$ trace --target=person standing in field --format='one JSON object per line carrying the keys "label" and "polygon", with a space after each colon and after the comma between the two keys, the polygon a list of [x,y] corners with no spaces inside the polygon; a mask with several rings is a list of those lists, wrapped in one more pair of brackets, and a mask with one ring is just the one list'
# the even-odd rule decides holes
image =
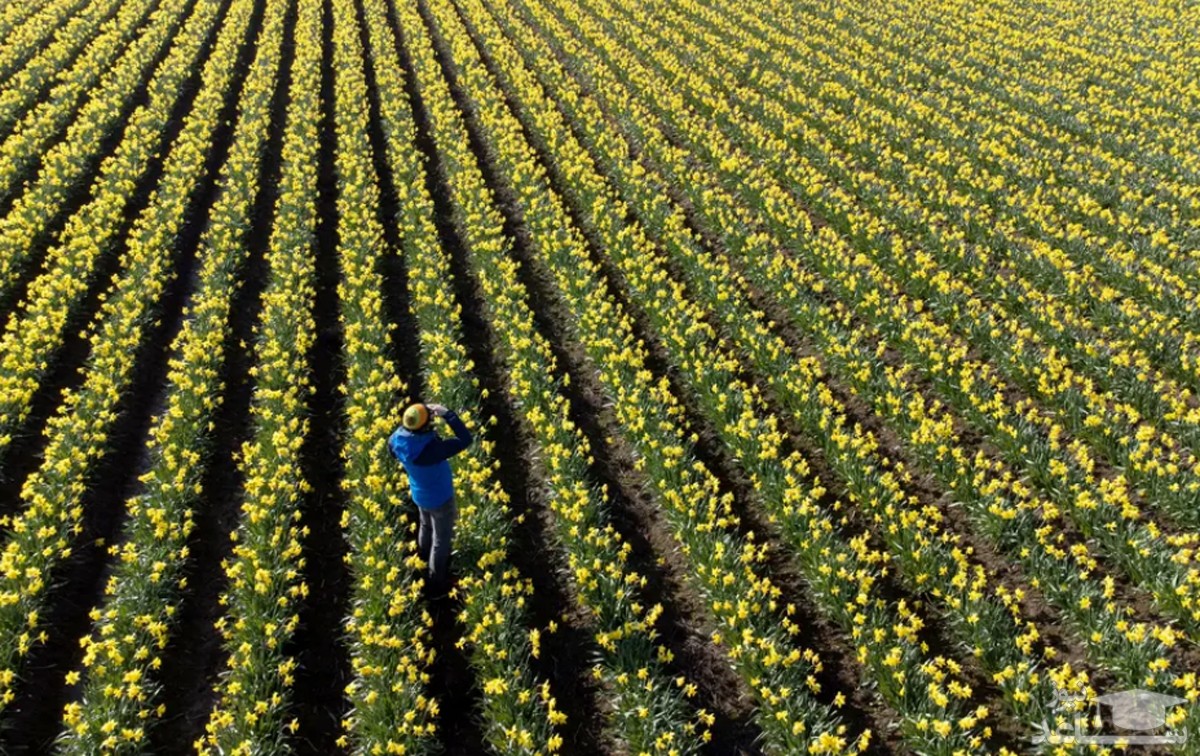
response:
{"label": "person standing in field", "polygon": [[[443,595],[449,587],[448,567],[457,512],[454,496],[453,475],[448,459],[473,443],[472,434],[455,412],[441,405],[416,403],[406,408],[402,418],[402,426],[391,435],[388,443],[391,454],[403,464],[409,480],[411,496],[419,511],[418,549],[429,566],[429,588],[433,595]],[[433,417],[441,417],[455,433],[453,438],[443,439],[434,431]]]}

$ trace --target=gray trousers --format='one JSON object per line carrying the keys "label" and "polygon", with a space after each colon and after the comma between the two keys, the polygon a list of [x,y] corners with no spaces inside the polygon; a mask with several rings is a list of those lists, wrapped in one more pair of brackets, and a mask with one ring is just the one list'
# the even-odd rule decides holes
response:
{"label": "gray trousers", "polygon": [[437,589],[446,587],[449,579],[448,566],[452,545],[454,525],[457,518],[456,500],[452,497],[438,509],[427,510],[419,507],[418,547],[420,555],[429,565],[429,582],[431,587]]}

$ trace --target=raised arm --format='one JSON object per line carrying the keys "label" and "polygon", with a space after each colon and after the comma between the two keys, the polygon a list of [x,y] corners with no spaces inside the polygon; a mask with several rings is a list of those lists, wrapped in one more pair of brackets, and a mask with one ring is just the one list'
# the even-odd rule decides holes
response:
{"label": "raised arm", "polygon": [[438,438],[433,440],[423,449],[414,462],[422,465],[433,464],[453,456],[469,446],[473,441],[473,435],[456,413],[439,405],[431,405],[431,409],[435,409],[435,414],[443,418],[454,432],[454,437],[447,439]]}
{"label": "raised arm", "polygon": [[447,457],[454,455],[466,448],[473,442],[473,435],[454,410],[446,410],[442,416],[455,434],[453,439],[441,439],[443,448],[446,452]]}

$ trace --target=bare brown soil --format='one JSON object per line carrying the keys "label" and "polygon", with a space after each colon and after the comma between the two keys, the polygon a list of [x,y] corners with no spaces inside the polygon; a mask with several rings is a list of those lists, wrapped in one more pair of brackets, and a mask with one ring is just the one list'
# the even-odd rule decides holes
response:
{"label": "bare brown soil", "polygon": [[310,590],[298,608],[299,624],[289,644],[289,654],[297,660],[292,708],[300,727],[289,738],[297,753],[321,756],[335,752],[342,729],[342,719],[350,707],[344,691],[352,676],[342,625],[349,603],[350,577],[344,558],[347,550],[340,519],[346,507],[346,495],[340,484],[345,472],[340,451],[345,430],[344,399],[339,389],[345,378],[343,354],[344,337],[340,318],[339,285],[341,270],[338,258],[338,178],[334,162],[337,148],[334,81],[333,12],[330,0],[324,0],[322,25],[321,114],[319,129],[315,263],[316,289],[312,315],[316,336],[308,359],[313,384],[308,406],[309,430],[301,451],[302,473],[312,488],[301,504],[302,522],[311,530],[303,545],[303,578]]}

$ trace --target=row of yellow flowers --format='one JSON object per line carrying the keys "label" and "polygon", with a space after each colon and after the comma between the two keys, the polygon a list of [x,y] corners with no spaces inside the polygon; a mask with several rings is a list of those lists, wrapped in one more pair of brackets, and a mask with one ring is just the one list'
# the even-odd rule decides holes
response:
{"label": "row of yellow flowers", "polygon": [[[199,6],[187,34],[162,63],[153,78],[154,90],[149,102],[131,115],[116,152],[105,161],[93,184],[91,199],[69,219],[57,240],[45,254],[42,273],[29,284],[20,306],[10,313],[0,343],[0,433],[0,452],[12,441],[8,435],[28,414],[30,402],[66,335],[64,330],[87,290],[100,259],[117,244],[121,222],[139,179],[144,175],[153,156],[163,149],[164,128],[181,93],[181,85],[192,72],[203,42],[219,16],[220,6],[206,4]],[[103,125],[94,113],[84,113],[80,125],[88,128],[73,129],[47,156],[37,183],[18,199],[0,224],[0,293],[7,298],[34,249],[32,243],[41,236],[40,227],[51,219],[88,164],[78,156],[90,149],[98,149],[96,129]],[[163,19],[161,45],[169,44],[170,31],[178,29],[185,18],[182,1],[170,8],[175,17]]]}
{"label": "row of yellow flowers", "polygon": [[[859,303],[858,313],[870,318],[886,310],[893,325],[888,336],[923,351],[925,359],[914,361],[917,368],[931,367],[931,377],[941,374],[946,359],[966,376],[963,381],[945,381],[942,388],[956,392],[959,400],[992,411],[992,426],[983,428],[1003,450],[1005,459],[1019,471],[1030,475],[1053,504],[1072,519],[1083,533],[1100,541],[1104,554],[1153,595],[1163,612],[1183,622],[1193,633],[1200,624],[1200,610],[1193,595],[1200,580],[1200,571],[1194,562],[1196,533],[1164,537],[1153,523],[1142,524],[1135,493],[1123,473],[1103,478],[1096,476],[1090,450],[1079,441],[1068,443],[1056,421],[1019,404],[1011,409],[1002,399],[1007,388],[988,366],[971,362],[965,345],[958,344],[929,312],[921,312],[919,299],[908,313],[901,288],[867,256],[842,253],[824,257],[823,264],[841,269],[825,275],[853,277],[852,290],[842,296]],[[795,176],[793,184],[808,186],[823,180],[816,168],[803,159],[780,161],[776,153],[788,154],[754,121],[721,112],[718,102],[697,85],[694,101],[709,99],[705,107],[715,120],[739,134],[743,143],[752,142],[755,148],[741,158],[779,167]],[[794,235],[795,218],[804,211],[784,192],[771,202],[758,195],[779,234]],[[868,251],[893,252],[905,245],[896,234],[886,244],[874,239]],[[717,167],[732,176],[745,171],[730,157]],[[827,201],[830,213],[854,204],[842,191],[839,202]],[[741,190],[754,196],[754,184],[743,184]],[[1023,420],[1008,426],[1010,412]],[[767,176],[764,183],[769,187],[774,180]]]}
{"label": "row of yellow flowers", "polygon": [[[594,670],[606,686],[614,738],[632,753],[692,753],[702,738],[692,717],[704,720],[705,711],[690,715],[682,699],[696,689],[681,676],[672,681],[663,663],[654,625],[662,607],[647,605],[640,591],[645,580],[626,565],[629,549],[607,520],[608,492],[587,483],[591,456],[587,438],[569,418],[570,406],[548,342],[537,332],[524,290],[507,261],[502,217],[481,190],[484,180],[470,148],[463,118],[453,111],[446,83],[426,80],[424,84],[434,139],[442,153],[460,234],[466,242],[474,276],[483,292],[498,348],[508,372],[507,394],[539,450],[534,485],[543,490],[554,516],[554,546],[563,553],[578,599],[591,613],[600,658]],[[431,273],[451,267],[449,257],[440,251],[432,223],[432,206],[424,193],[409,189],[408,217],[400,224],[409,234],[406,250],[412,263],[415,308],[423,321],[433,323],[450,304],[444,288]],[[397,172],[396,186],[424,186],[424,172],[411,151],[404,170]],[[411,139],[414,133],[410,114],[403,114],[403,131],[393,121],[391,133]],[[395,105],[384,112],[398,115]]]}
{"label": "row of yellow flowers", "polygon": [[469,38],[456,29],[455,10],[437,2],[430,11],[439,20],[434,35],[443,39],[457,70],[459,83],[476,104],[476,116],[484,138],[492,147],[499,176],[513,188],[520,201],[533,252],[550,274],[571,315],[563,325],[585,350],[615,408],[618,423],[637,453],[637,469],[644,474],[680,547],[693,566],[692,581],[707,601],[722,628],[712,636],[715,643],[725,644],[736,669],[745,677],[760,707],[758,721],[772,750],[791,752],[807,749],[814,753],[858,750],[869,742],[870,732],[852,738],[832,708],[813,697],[820,687],[812,673],[821,660],[815,652],[797,647],[789,637],[802,631],[790,617],[795,610],[778,605],[779,590],[755,565],[766,559],[762,545],[736,535],[737,518],[732,509],[731,496],[720,494],[718,481],[692,451],[695,440],[679,421],[683,409],[664,380],[658,380],[645,368],[646,348],[634,334],[630,319],[613,300],[579,230],[572,224],[560,199],[550,186],[516,120],[506,109]]}
{"label": "row of yellow flowers", "polygon": [[[169,45],[187,14],[188,0],[165,0],[146,20],[137,39],[125,47],[119,37],[108,42],[123,52],[107,71],[89,65],[71,69],[63,87],[54,89],[54,99],[48,99],[30,111],[0,145],[0,199],[14,199],[0,223],[0,295],[9,300],[20,273],[35,250],[35,242],[44,241],[49,223],[60,213],[72,188],[92,180],[105,138],[129,118],[129,97],[151,77],[153,63]],[[129,22],[137,20],[153,3],[131,3]],[[36,168],[36,176],[29,175]]]}
{"label": "row of yellow flowers", "polygon": [[[391,33],[385,4],[375,1],[366,5],[382,117],[385,123],[386,152],[399,202],[397,224],[409,280],[410,310],[417,322],[426,395],[460,408],[460,415],[484,437],[456,459],[460,516],[455,542],[459,565],[456,593],[463,605],[456,618],[464,632],[460,643],[481,687],[483,736],[494,752],[509,754],[551,754],[562,749],[561,726],[566,720],[549,685],[532,672],[532,660],[539,652],[537,628],[529,628],[526,609],[533,583],[512,567],[509,558],[514,517],[507,495],[496,477],[499,463],[493,449],[505,439],[495,436],[495,420],[479,408],[483,396],[466,349],[459,304],[452,299],[454,274],[432,226],[432,201],[425,189],[425,169],[416,148],[412,108],[405,100],[396,39]],[[428,112],[440,145],[445,146],[444,129],[451,128],[449,94],[417,8],[395,6],[393,20],[412,60],[411,76]],[[466,143],[456,142],[454,149],[464,149]]]}
{"label": "row of yellow flowers", "polygon": [[[864,102],[853,111],[859,122],[847,136],[834,103],[830,112],[821,102],[806,101],[795,113],[827,115],[810,127],[783,108],[773,95],[754,94],[764,122],[786,133],[799,150],[811,145],[815,155],[829,151],[818,141],[831,137],[859,153],[855,160],[886,163],[885,175],[866,192],[861,183],[866,167],[840,171],[866,197],[882,198],[882,183],[911,189],[903,201],[891,196],[869,202],[879,214],[895,213],[904,232],[924,237],[934,257],[915,256],[915,269],[907,272],[910,293],[921,295],[945,312],[964,311],[952,325],[1025,390],[1057,410],[1066,430],[1092,444],[1113,463],[1125,466],[1140,495],[1190,528],[1200,522],[1191,501],[1200,488],[1193,451],[1200,447],[1200,412],[1187,406],[1188,391],[1155,372],[1145,352],[1113,348],[1079,317],[1087,302],[1072,310],[1062,305],[1075,291],[1085,295],[1104,286],[1074,274],[1066,287],[1038,272],[1057,269],[1029,256],[1014,268],[1002,259],[1030,246],[1015,243],[1022,235],[1007,218],[994,219],[992,208],[1014,207],[1028,213],[1037,201],[1031,194],[1012,191],[1013,197],[985,196],[977,201],[946,185],[946,178],[928,168],[949,154],[962,154],[968,139],[959,125],[980,120],[978,103],[958,114],[946,104],[909,112],[909,120],[942,125],[955,133],[951,145],[925,149],[907,157],[902,152],[929,139],[908,130],[893,140],[891,149],[863,148],[851,133],[862,133],[866,123],[878,123],[880,132],[891,135],[896,118],[891,111],[905,101],[904,95],[881,89],[873,97],[880,107]],[[966,234],[934,222],[910,197],[936,204],[947,217],[957,217],[960,208]],[[977,168],[982,178],[954,182],[976,196],[989,181],[987,168]],[[796,82],[811,80],[812,69],[797,70],[804,56],[795,54],[786,61]],[[835,71],[849,83],[851,74],[822,54],[816,65],[824,72]],[[978,257],[1002,266],[999,275],[971,262]],[[1015,187],[1016,168],[1000,179]],[[986,254],[967,243],[990,243]],[[938,276],[933,264],[956,275]],[[917,208],[911,213],[897,213],[904,204]],[[1033,249],[1045,247],[1046,239],[1035,239]],[[944,294],[931,284],[954,289]],[[783,41],[772,34],[771,46]],[[943,173],[954,173],[949,162]],[[980,299],[998,305],[983,306]]]}
{"label": "row of yellow flowers", "polygon": [[244,754],[281,752],[289,731],[299,726],[295,719],[288,720],[287,700],[297,663],[287,647],[299,620],[298,609],[309,589],[301,574],[304,564],[301,541],[308,531],[301,523],[301,500],[313,490],[303,474],[299,452],[309,431],[308,402],[312,392],[309,360],[314,340],[315,256],[323,17],[320,0],[300,0],[291,42],[295,49],[283,146],[280,187],[267,253],[269,276],[255,333],[255,363],[250,372],[255,383],[251,406],[252,437],[241,448],[239,463],[243,481],[241,520],[232,534],[233,550],[223,565],[228,582],[220,600],[227,612],[217,623],[228,658],[217,687],[217,701],[206,725],[206,734],[195,743],[198,753]]}
{"label": "row of yellow flowers", "polygon": [[[131,17],[121,11],[122,7],[114,0],[105,0],[97,3],[90,3],[55,30],[53,39],[45,43],[31,59],[0,86],[0,134],[7,135],[17,119],[27,112],[52,83],[57,90],[72,65],[102,69],[112,57],[93,57],[89,53],[103,51],[108,40],[132,33],[133,27],[120,22]],[[0,30],[0,38],[7,39],[7,33]]]}
{"label": "row of yellow flowers", "polygon": [[[174,245],[196,176],[200,172],[216,126],[214,113],[192,114],[170,154],[166,180],[134,224],[122,262],[127,274],[112,287],[88,335],[90,350],[82,386],[69,392],[46,428],[49,439],[41,466],[23,484],[20,495],[23,510],[3,521],[7,538],[0,560],[0,670],[0,704],[9,702],[18,665],[34,644],[44,640],[49,630],[39,616],[60,562],[70,556],[84,521],[81,502],[96,462],[108,451],[107,438],[129,385],[147,328],[157,316],[156,302],[174,270]],[[166,61],[166,72],[194,66],[197,49],[216,23],[216,8],[192,17],[185,32],[197,40],[183,45]],[[147,117],[130,124],[124,150],[130,162],[144,160],[147,152],[159,149],[161,134]],[[207,83],[223,98],[228,79],[212,74]],[[145,112],[164,110],[171,104],[171,92],[164,91],[161,100]],[[100,196],[98,205],[110,201],[108,196]],[[5,343],[12,344],[14,328]]]}
{"label": "row of yellow flowers", "polygon": [[[345,380],[340,389],[345,399],[346,430],[342,447],[346,504],[341,526],[350,549],[346,560],[353,580],[345,631],[354,680],[345,688],[351,707],[343,722],[345,734],[338,744],[358,754],[428,754],[436,743],[439,702],[429,695],[427,684],[436,653],[431,642],[432,620],[421,599],[423,561],[417,556],[411,532],[404,474],[386,447],[386,440],[399,424],[398,416],[408,390],[389,358],[389,325],[383,307],[384,284],[379,267],[387,254],[378,212],[380,199],[365,124],[369,119],[364,71],[365,60],[352,5],[339,0],[333,4],[336,142],[335,164],[338,180],[339,298],[344,339]],[[474,503],[478,491],[464,484],[459,456],[459,504]]]}
{"label": "row of yellow flowers", "polygon": [[[1127,641],[1136,647],[1144,644],[1147,628],[1132,627],[1124,618],[1112,611],[1111,603],[1102,601],[1098,597],[1096,603],[1109,603],[1105,610],[1112,618],[1106,625],[1122,632],[1132,632]],[[1147,679],[1152,683],[1160,671],[1167,669],[1167,663],[1165,659],[1160,659],[1161,649],[1159,654],[1144,655],[1144,652],[1131,657],[1129,666],[1136,670],[1141,663],[1140,670],[1150,670],[1150,675]],[[745,256],[747,260],[757,260],[768,263],[774,259],[786,260],[786,257],[780,257],[768,247],[763,247],[762,242],[768,237],[764,236],[757,238],[752,234],[744,234],[737,237],[747,239],[751,242],[758,241],[758,251],[753,253],[747,252]],[[807,279],[797,278],[771,293],[795,297],[797,292],[816,288],[819,292],[820,286],[810,275]],[[751,227],[746,219],[738,219],[736,215],[722,218],[717,214],[715,221],[716,227],[721,227],[747,230]],[[693,193],[697,207],[712,205],[716,195],[710,187],[701,187]],[[1095,567],[1090,559],[1086,557],[1086,549],[1080,554],[1077,548],[1071,557],[1079,559],[1085,570],[1083,578],[1076,578],[1074,583],[1079,583],[1081,579],[1086,581],[1088,572]],[[681,165],[678,172],[673,175],[672,180],[676,182],[684,181],[686,175],[686,186],[691,187],[695,184],[697,176],[694,169],[689,169],[689,173],[684,173]],[[1080,609],[1086,610],[1092,606],[1090,591],[1089,595],[1079,600],[1078,605]],[[617,92],[616,97],[622,104],[621,108],[628,111],[630,98]],[[607,94],[614,91],[614,84],[606,81],[603,87],[596,90]],[[892,401],[900,405],[900,397],[913,396],[910,388],[907,393],[893,396]],[[633,66],[626,61],[620,68],[623,74],[633,70]],[[1156,634],[1163,639],[1172,640],[1168,631],[1160,631]],[[962,471],[963,480],[970,481],[971,477],[965,477],[968,471],[961,467],[961,462],[966,460],[959,459],[959,466]],[[941,453],[944,457],[949,451],[948,445],[943,442],[939,444],[942,448]],[[711,154],[707,156],[712,163],[717,163],[721,159]],[[1111,588],[1106,591],[1100,590],[1095,591],[1097,597],[1106,593],[1111,595]],[[1033,543],[1022,541],[1016,546],[1026,548]],[[723,157],[731,154],[728,149],[723,149],[719,154]],[[1054,558],[1061,562],[1067,556],[1063,554]],[[706,136],[705,144],[711,143],[711,134]],[[1173,679],[1171,675],[1163,675],[1163,679],[1169,681]],[[1186,690],[1186,680],[1182,676],[1177,680],[1184,684]],[[1157,643],[1153,643],[1145,650],[1153,652],[1153,647]],[[725,238],[729,240],[735,235],[729,234]],[[1085,624],[1088,620],[1084,617],[1080,624]],[[1063,607],[1070,610],[1078,612],[1072,607]],[[1123,642],[1118,634],[1117,643]],[[843,313],[838,317],[845,318],[847,314]],[[996,492],[984,490],[990,495]],[[828,238],[828,235],[821,235],[822,239]],[[671,113],[678,113],[678,109],[674,109]],[[1148,666],[1144,662],[1154,662]],[[1005,510],[1000,510],[997,514],[1001,514]],[[1051,553],[1048,547],[1046,553]],[[943,428],[950,427],[942,424]],[[837,253],[830,251],[831,255]],[[1042,538],[1046,535],[1043,531]],[[662,96],[658,95],[661,101]]]}
{"label": "row of yellow flowers", "polygon": [[[64,24],[72,15],[80,12],[85,3],[80,0],[56,0],[37,10],[36,14],[19,21],[5,30],[3,38],[5,42],[0,51],[0,82],[5,82],[33,55],[42,48],[57,28]],[[20,17],[19,13],[13,13],[12,16]]]}
{"label": "row of yellow flowers", "polygon": [[[188,540],[205,468],[211,463],[212,421],[225,393],[222,377],[228,347],[230,309],[247,254],[246,237],[271,116],[270,108],[280,62],[286,2],[271,2],[259,34],[256,57],[240,96],[238,119],[228,157],[221,169],[218,192],[199,249],[198,286],[190,301],[189,313],[173,343],[163,413],[155,419],[150,432],[150,467],[140,478],[142,490],[127,501],[123,542],[114,547],[115,567],[106,586],[104,601],[92,610],[93,630],[81,640],[84,654],[81,665],[67,674],[69,686],[82,681],[80,696],[65,707],[63,751],[84,754],[140,751],[154,720],[169,715],[158,696],[161,656],[173,629],[186,579],[183,574],[189,555]],[[203,77],[207,83],[197,95],[196,112],[213,121],[220,114],[240,44],[256,41],[245,39],[255,2],[243,0],[233,5]],[[204,161],[189,160],[185,165],[171,161],[163,181],[185,197]],[[212,135],[185,131],[183,139],[196,139],[205,147]]]}

